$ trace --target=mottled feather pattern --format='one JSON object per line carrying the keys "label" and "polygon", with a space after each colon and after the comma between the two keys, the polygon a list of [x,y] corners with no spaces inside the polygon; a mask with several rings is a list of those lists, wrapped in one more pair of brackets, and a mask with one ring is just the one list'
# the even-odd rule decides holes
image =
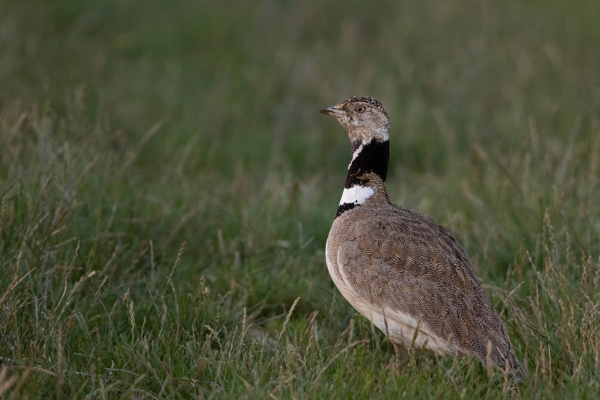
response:
{"label": "mottled feather pattern", "polygon": [[418,318],[425,328],[440,338],[456,344],[462,353],[476,356],[485,362],[489,340],[492,345],[491,361],[505,370],[505,358],[509,364],[509,369],[518,370],[520,366],[514,357],[500,319],[481,287],[470,262],[463,250],[447,231],[430,219],[410,210],[393,204],[382,194],[380,189],[380,196],[374,196],[364,205],[350,210],[335,220],[330,233],[327,247],[330,259],[337,260],[338,268],[342,269],[352,287],[365,301],[382,309],[387,307]]}

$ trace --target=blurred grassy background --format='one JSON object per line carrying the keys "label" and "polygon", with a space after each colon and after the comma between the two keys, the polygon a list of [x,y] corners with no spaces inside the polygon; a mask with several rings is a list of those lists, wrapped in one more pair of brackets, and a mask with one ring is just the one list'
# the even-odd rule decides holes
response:
{"label": "blurred grassy background", "polygon": [[392,119],[391,167],[388,181],[391,198],[446,225],[470,254],[485,288],[506,322],[514,347],[529,371],[531,381],[519,386],[520,397],[595,398],[600,392],[600,259],[600,214],[598,182],[600,151],[600,5],[599,1],[383,1],[376,4],[342,1],[104,1],[57,0],[50,2],[5,0],[0,5],[0,270],[0,392],[16,397],[163,398],[356,398],[507,397],[502,374],[490,376],[474,361],[445,359],[419,353],[401,373],[384,368],[394,355],[387,342],[339,296],[326,271],[323,248],[342,190],[350,149],[342,128],[316,111],[352,95],[371,95],[383,101]]}

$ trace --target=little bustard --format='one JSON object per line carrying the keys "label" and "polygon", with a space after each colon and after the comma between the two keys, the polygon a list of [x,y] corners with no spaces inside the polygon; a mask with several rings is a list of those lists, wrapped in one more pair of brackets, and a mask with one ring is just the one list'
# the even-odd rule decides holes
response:
{"label": "little bustard", "polygon": [[467,255],[448,231],[430,219],[390,201],[385,186],[389,156],[389,136],[390,122],[387,112],[379,101],[369,97],[352,97],[336,105],[320,109],[321,113],[334,116],[347,131],[351,142],[352,156],[342,197],[326,243],[326,259],[328,270],[336,286],[351,305],[387,335],[400,358],[401,347],[424,347],[437,353],[465,354],[475,356],[485,364],[488,359],[501,370],[510,372],[520,379],[523,372],[509,342],[502,321],[482,289]]}

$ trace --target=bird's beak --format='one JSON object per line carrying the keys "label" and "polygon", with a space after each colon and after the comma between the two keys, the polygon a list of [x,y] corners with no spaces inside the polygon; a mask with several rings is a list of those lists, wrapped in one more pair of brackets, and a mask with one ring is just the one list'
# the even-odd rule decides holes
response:
{"label": "bird's beak", "polygon": [[326,107],[319,110],[320,113],[327,115],[338,115],[346,113],[338,107],[338,105],[336,105],[334,106]]}

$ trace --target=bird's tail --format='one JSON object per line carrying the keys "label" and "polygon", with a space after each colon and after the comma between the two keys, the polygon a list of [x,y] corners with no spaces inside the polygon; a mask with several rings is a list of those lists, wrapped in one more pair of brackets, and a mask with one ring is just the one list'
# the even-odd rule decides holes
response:
{"label": "bird's tail", "polygon": [[517,358],[514,353],[511,347],[509,345],[504,351],[497,351],[495,355],[493,362],[498,368],[508,374],[513,376],[516,381],[520,381],[527,377],[526,372]]}

